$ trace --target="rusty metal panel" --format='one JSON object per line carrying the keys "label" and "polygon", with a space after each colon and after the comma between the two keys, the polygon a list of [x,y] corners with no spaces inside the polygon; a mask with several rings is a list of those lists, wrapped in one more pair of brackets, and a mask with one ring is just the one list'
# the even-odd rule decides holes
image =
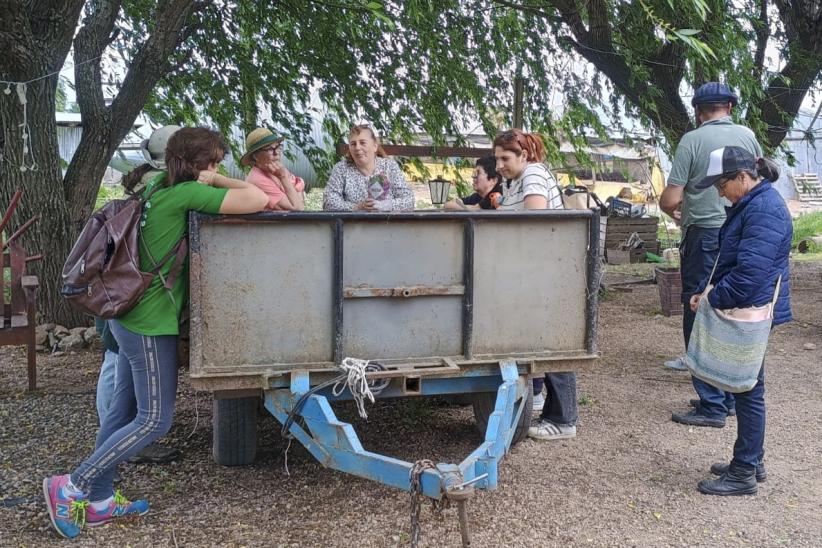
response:
{"label": "rusty metal panel", "polygon": [[343,343],[346,355],[366,359],[441,356],[453,356],[461,354],[461,296],[423,297],[409,299],[370,298],[345,301],[344,308]]}
{"label": "rusty metal panel", "polygon": [[422,360],[451,359],[462,368],[513,357],[537,371],[534,360],[543,360],[553,369],[595,357],[597,256],[587,252],[598,247],[589,212],[560,211],[480,214],[421,213],[391,214],[271,213],[253,216],[195,217],[190,231],[192,240],[191,273],[192,346],[191,377],[198,385],[224,389],[254,388],[257,381],[297,368],[320,372],[334,366],[335,355],[385,360],[395,364],[417,364]]}
{"label": "rusty metal panel", "polygon": [[[371,359],[457,355],[461,354],[461,291],[463,256],[463,230],[461,221],[432,219],[428,222],[410,221],[346,223],[343,258],[343,280],[348,292],[346,298],[361,297],[365,287],[376,288],[374,297],[345,300],[343,316],[343,346],[345,355]],[[407,298],[401,298],[406,290]]]}
{"label": "rusty metal panel", "polygon": [[438,220],[434,218],[422,221],[362,222],[346,222],[344,239],[343,282],[346,287],[366,285],[371,287],[453,285],[462,283],[462,223],[454,220]]}
{"label": "rusty metal panel", "polygon": [[588,219],[560,219],[538,222],[503,220],[487,221],[479,218],[475,226],[474,281],[474,320],[473,349],[475,354],[577,350],[586,349],[586,320]]}
{"label": "rusty metal panel", "polygon": [[202,358],[199,373],[230,368],[240,373],[245,370],[256,370],[255,364],[272,365],[331,361],[333,348],[332,325],[332,299],[333,275],[332,231],[330,222],[306,222],[290,219],[284,222],[235,224],[207,223],[200,225],[200,265],[198,294],[201,326],[200,341]]}

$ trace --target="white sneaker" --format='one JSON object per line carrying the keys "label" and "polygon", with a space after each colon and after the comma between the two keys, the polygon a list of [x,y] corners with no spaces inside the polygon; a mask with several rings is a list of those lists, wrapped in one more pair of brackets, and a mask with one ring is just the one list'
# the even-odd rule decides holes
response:
{"label": "white sneaker", "polygon": [[568,426],[557,425],[549,421],[541,420],[538,424],[529,428],[528,436],[538,440],[550,440],[574,438],[576,435],[576,425],[566,425]]}
{"label": "white sneaker", "polygon": [[533,402],[533,412],[541,412],[544,406],[545,402],[545,396],[541,393],[534,395]]}
{"label": "white sneaker", "polygon": [[678,371],[687,371],[687,367],[684,362],[684,358],[680,356],[672,360],[665,361],[663,365],[667,368]]}

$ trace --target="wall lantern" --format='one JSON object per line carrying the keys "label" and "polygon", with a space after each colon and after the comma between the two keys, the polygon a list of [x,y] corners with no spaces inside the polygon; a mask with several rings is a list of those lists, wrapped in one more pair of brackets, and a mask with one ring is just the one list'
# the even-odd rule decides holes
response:
{"label": "wall lantern", "polygon": [[433,179],[428,182],[432,205],[440,206],[448,200],[451,182],[440,177]]}

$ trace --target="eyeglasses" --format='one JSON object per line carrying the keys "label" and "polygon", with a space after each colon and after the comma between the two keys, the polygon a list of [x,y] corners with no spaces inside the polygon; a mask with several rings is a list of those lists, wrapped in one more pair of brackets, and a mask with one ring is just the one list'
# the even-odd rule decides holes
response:
{"label": "eyeglasses", "polygon": [[276,145],[267,147],[260,149],[261,152],[269,152],[274,153],[282,147],[281,143]]}
{"label": "eyeglasses", "polygon": [[714,185],[718,191],[723,191],[726,185],[730,182],[738,177],[738,173],[733,176],[719,179]]}

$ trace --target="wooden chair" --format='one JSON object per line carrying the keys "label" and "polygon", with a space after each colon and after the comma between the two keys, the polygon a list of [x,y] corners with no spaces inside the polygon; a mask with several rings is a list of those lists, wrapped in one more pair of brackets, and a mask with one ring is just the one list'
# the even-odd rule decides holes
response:
{"label": "wooden chair", "polygon": [[0,276],[0,293],[3,297],[3,306],[2,325],[0,325],[0,346],[13,345],[27,345],[27,363],[28,391],[36,390],[36,351],[35,334],[36,292],[39,286],[38,277],[26,274],[26,264],[31,261],[41,259],[42,255],[28,256],[16,240],[35,222],[40,219],[39,215],[29,220],[4,241],[3,232],[19,202],[22,192],[18,189],[0,223],[0,241],[3,251],[3,276]]}

